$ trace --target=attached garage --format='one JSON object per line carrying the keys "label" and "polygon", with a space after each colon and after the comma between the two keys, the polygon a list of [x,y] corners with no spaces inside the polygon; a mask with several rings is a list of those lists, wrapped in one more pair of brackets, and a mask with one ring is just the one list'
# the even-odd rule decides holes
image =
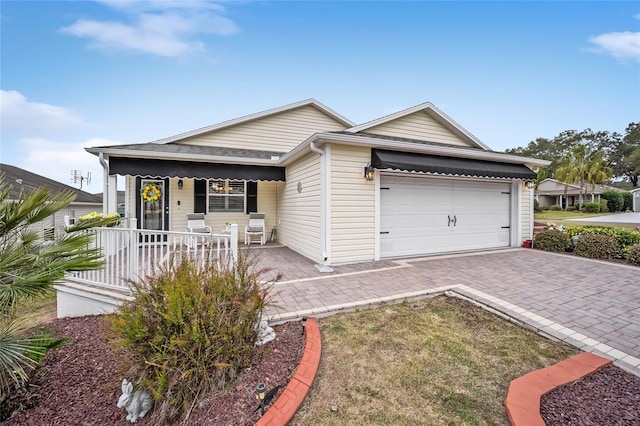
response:
{"label": "attached garage", "polygon": [[380,150],[373,149],[372,154],[372,166],[381,172],[379,180],[379,238],[380,258],[387,258],[508,247],[513,245],[515,237],[513,230],[519,225],[517,213],[520,185],[512,182],[535,179],[535,173],[523,165],[442,156]]}
{"label": "attached garage", "polygon": [[444,179],[435,177],[390,175],[382,175],[380,179],[380,257],[385,258],[470,250],[506,247],[510,246],[511,209],[511,183]]}

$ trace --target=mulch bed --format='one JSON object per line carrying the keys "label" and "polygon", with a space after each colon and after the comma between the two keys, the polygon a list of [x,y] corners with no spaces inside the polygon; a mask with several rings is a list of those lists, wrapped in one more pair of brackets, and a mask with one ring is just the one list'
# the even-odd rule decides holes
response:
{"label": "mulch bed", "polygon": [[544,395],[541,400],[541,415],[548,426],[562,425],[581,426],[621,425],[635,426],[640,425],[640,378],[619,368],[612,366],[607,366],[577,382],[559,387]]}
{"label": "mulch bed", "polygon": [[[116,404],[121,392],[124,366],[128,357],[127,351],[111,343],[104,335],[109,320],[103,316],[88,316],[80,318],[67,318],[54,321],[46,326],[60,336],[68,337],[69,341],[66,346],[49,352],[45,358],[41,369],[34,375],[28,388],[18,396],[25,407],[31,402],[37,405],[16,413],[1,425],[128,425],[126,409],[117,409]],[[256,396],[256,385],[263,381],[269,391],[279,384],[284,389],[301,360],[305,340],[300,322],[293,322],[274,327],[277,339],[257,349],[251,366],[226,392],[204,397],[192,411],[187,421],[181,424],[198,425],[252,425],[260,418],[259,402]],[[152,411],[135,424],[152,425],[161,423]]]}

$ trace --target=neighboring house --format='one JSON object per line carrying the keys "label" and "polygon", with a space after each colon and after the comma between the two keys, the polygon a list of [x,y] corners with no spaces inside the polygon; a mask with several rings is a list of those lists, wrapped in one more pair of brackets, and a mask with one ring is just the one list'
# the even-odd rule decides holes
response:
{"label": "neighboring house", "polygon": [[635,212],[640,212],[640,188],[637,188],[630,191],[633,197],[632,200],[633,204],[632,205],[632,210]]}
{"label": "neighboring house", "polygon": [[63,191],[72,192],[75,196],[75,200],[66,207],[42,222],[42,226],[43,238],[52,238],[56,231],[64,227],[64,216],[69,216],[71,223],[81,216],[85,214],[97,211],[102,213],[102,197],[97,196],[34,173],[25,170],[14,166],[4,164],[0,164],[0,173],[4,175],[5,183],[12,186],[8,199],[10,201],[19,199],[22,191],[27,193],[37,188],[44,187],[49,189],[52,195]]}
{"label": "neighboring house", "polygon": [[[580,186],[573,184],[568,184],[551,178],[547,178],[541,182],[535,192],[535,196],[538,201],[540,206],[547,206],[558,205],[565,209],[571,206],[578,207],[580,192]],[[618,190],[620,189],[608,185],[600,184],[593,185],[587,184],[584,189],[583,196],[583,202],[600,202],[601,195],[607,190]]]}
{"label": "neighboring house", "polygon": [[534,170],[550,162],[491,151],[487,146],[429,102],[363,124],[357,125],[317,101],[310,99],[147,143],[87,148],[88,152],[98,156],[109,177],[105,182],[104,203],[114,212],[117,176],[126,176],[125,216],[137,218],[139,228],[186,231],[188,213],[201,212],[206,214],[206,224],[220,233],[226,221],[238,223],[241,234],[248,221],[248,212],[266,212],[267,236],[276,235],[279,242],[317,262],[330,265],[398,257],[519,246],[532,236]]}

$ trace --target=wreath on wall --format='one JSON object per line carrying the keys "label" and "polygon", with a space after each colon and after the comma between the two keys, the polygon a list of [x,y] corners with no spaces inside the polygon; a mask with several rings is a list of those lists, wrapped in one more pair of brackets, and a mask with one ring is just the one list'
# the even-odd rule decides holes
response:
{"label": "wreath on wall", "polygon": [[161,192],[159,188],[155,185],[153,184],[148,184],[143,187],[141,191],[141,195],[143,199],[144,200],[150,202],[154,201],[159,200],[161,196]]}

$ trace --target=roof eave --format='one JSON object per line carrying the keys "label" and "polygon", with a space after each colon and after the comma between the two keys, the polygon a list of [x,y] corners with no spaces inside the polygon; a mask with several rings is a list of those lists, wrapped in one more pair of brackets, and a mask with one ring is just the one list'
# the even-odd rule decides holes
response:
{"label": "roof eave", "polygon": [[153,159],[174,160],[182,160],[200,162],[214,162],[230,164],[263,165],[278,166],[279,160],[253,158],[230,156],[220,156],[196,154],[186,154],[163,152],[149,152],[133,150],[127,150],[104,148],[84,148],[89,152],[93,154],[103,153],[108,158],[110,156],[116,157],[139,158]]}
{"label": "roof eave", "polygon": [[341,144],[402,151],[447,156],[510,163],[523,164],[533,168],[541,167],[549,165],[550,161],[493,152],[494,151],[472,151],[467,148],[458,148],[453,146],[441,145],[425,145],[409,142],[388,140],[384,140],[363,136],[355,136],[342,134],[328,133],[318,133],[313,135],[304,142],[284,155],[280,159],[280,163],[284,165],[289,164],[305,154],[312,151],[309,146],[312,142],[317,145],[320,146],[326,143],[341,143]]}

